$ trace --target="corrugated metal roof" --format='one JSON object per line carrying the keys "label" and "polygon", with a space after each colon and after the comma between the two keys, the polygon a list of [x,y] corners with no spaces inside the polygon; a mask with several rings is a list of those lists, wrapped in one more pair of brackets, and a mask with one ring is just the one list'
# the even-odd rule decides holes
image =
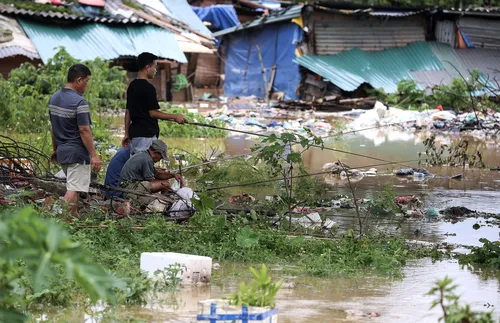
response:
{"label": "corrugated metal roof", "polygon": [[496,20],[489,20],[480,18],[470,17],[461,17],[458,22],[458,25],[462,31],[466,33],[467,37],[471,40],[475,47],[481,48],[500,49],[500,21]]}
{"label": "corrugated metal roof", "polygon": [[0,47],[0,59],[2,58],[21,55],[21,56],[25,56],[31,59],[38,59],[40,58],[38,54],[39,53],[33,53],[28,51],[21,47],[16,46],[13,46],[9,47]]}
{"label": "corrugated metal roof", "polygon": [[500,51],[491,49],[485,49],[477,48],[475,49],[456,49],[455,51],[460,61],[465,69],[469,72],[477,68],[484,75],[485,79],[492,81],[494,83],[498,82],[497,87],[500,82]]}
{"label": "corrugated metal roof", "polygon": [[212,33],[203,23],[200,19],[194,12],[191,8],[189,4],[186,0],[163,0],[163,4],[164,4],[168,12],[168,16],[183,23],[187,25],[192,29],[201,33],[208,36],[212,37]]}
{"label": "corrugated metal roof", "polygon": [[379,51],[386,48],[406,46],[410,42],[425,41],[424,19],[418,20],[395,19],[383,20],[376,20],[320,20],[315,22],[314,30],[315,34],[315,53],[318,55],[330,55],[354,48],[358,48],[368,51]]}
{"label": "corrugated metal roof", "polygon": [[445,70],[434,71],[409,71],[412,76],[413,80],[423,88],[432,87],[438,85],[445,85],[450,83],[453,79],[449,73]]}
{"label": "corrugated metal roof", "polygon": [[12,32],[12,40],[0,42],[0,58],[21,55],[28,57],[31,59],[39,59],[40,57],[34,45],[31,41],[26,35],[15,19],[12,19],[2,15],[0,15],[0,29],[9,30]]}
{"label": "corrugated metal roof", "polygon": [[[322,76],[345,91],[355,91],[361,84],[366,83],[370,84],[375,88],[381,88],[388,93],[393,93],[397,91],[397,85],[401,80],[408,79],[414,79],[410,71],[443,71],[444,67],[439,59],[434,53],[430,45],[424,42],[419,42],[410,44],[406,47],[386,49],[387,50],[376,52],[369,52],[363,51],[357,48],[334,55],[326,56],[315,56],[307,55],[297,58],[295,61],[313,72]],[[431,77],[428,73],[426,77]]]}
{"label": "corrugated metal roof", "polygon": [[433,52],[438,58],[441,62],[444,68],[452,78],[460,77],[460,74],[464,76],[468,75],[467,70],[463,66],[459,60],[457,56],[453,47],[448,44],[437,42],[428,42],[427,44],[431,47]]}
{"label": "corrugated metal roof", "polygon": [[420,14],[426,12],[425,10],[411,11],[390,11],[376,10],[372,8],[364,9],[332,9],[323,7],[320,5],[314,5],[314,7],[325,11],[337,13],[346,15],[363,16],[386,17],[406,17]]}
{"label": "corrugated metal roof", "polygon": [[277,11],[270,14],[266,16],[262,16],[255,20],[233,27],[213,33],[213,36],[217,37],[236,32],[242,30],[259,26],[265,24],[269,24],[278,22],[283,21],[287,21],[300,16],[302,11],[303,5],[294,5],[282,10]]}
{"label": "corrugated metal roof", "polygon": [[[40,11],[28,10],[19,8],[9,5],[0,3],[0,13],[14,15],[24,17],[28,17],[33,16],[52,19],[57,19],[77,21],[88,22],[113,23],[121,23],[125,24],[132,23],[145,24],[150,23],[145,20],[141,18],[135,16],[127,18],[127,17],[116,15],[111,10],[111,15],[101,16],[88,16],[65,13],[49,11]],[[114,0],[107,0],[106,2],[105,9],[110,8],[110,6],[106,3],[116,1]]]}
{"label": "corrugated metal roof", "polygon": [[480,16],[484,16],[497,17],[500,13],[500,7],[489,7],[491,8],[483,7],[468,7],[470,8],[462,9],[446,9],[442,10],[443,13],[450,14],[463,15]]}
{"label": "corrugated metal roof", "polygon": [[123,56],[136,56],[145,51],[151,52],[160,57],[184,63],[188,61],[179,47],[173,34],[164,29],[153,26],[112,26],[101,24],[86,24],[74,26],[64,26],[38,23],[22,19],[18,19],[22,26],[29,37],[35,45],[42,59],[46,63],[56,52],[55,47],[64,46],[73,57],[83,60],[89,60],[99,57],[103,59],[114,59]]}

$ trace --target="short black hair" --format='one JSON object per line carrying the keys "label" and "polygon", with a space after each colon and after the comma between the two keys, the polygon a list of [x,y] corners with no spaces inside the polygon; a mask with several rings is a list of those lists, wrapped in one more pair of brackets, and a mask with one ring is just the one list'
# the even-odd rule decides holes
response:
{"label": "short black hair", "polygon": [[151,53],[147,52],[142,52],[137,58],[137,62],[138,70],[142,70],[143,69],[148,65],[152,65],[158,58],[157,56]]}
{"label": "short black hair", "polygon": [[92,74],[91,73],[90,69],[86,66],[82,64],[75,64],[69,68],[67,76],[67,82],[71,83],[75,81],[76,81],[77,78],[82,77],[90,76]]}

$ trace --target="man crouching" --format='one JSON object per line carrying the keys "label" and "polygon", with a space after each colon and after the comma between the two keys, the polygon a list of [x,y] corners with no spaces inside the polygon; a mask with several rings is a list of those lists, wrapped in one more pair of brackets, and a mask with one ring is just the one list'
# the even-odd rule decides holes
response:
{"label": "man crouching", "polygon": [[[168,196],[174,195],[172,201],[167,208],[177,205],[176,209],[179,208],[179,204],[183,204],[182,209],[187,209],[190,205],[190,200],[193,196],[192,190],[188,189],[181,189],[175,194],[169,194],[173,192],[170,186],[169,180],[175,178],[182,187],[183,183],[183,178],[178,174],[172,174],[166,170],[154,168],[154,163],[163,159],[169,162],[166,144],[160,140],[154,140],[147,151],[142,151],[133,155],[125,164],[120,174],[120,187],[132,191],[142,194],[148,194],[161,193]],[[125,191],[124,198],[137,202],[142,205],[148,205],[156,199],[153,197],[148,197],[140,196]],[[189,190],[188,193],[183,191]],[[161,203],[166,207],[165,203]]]}

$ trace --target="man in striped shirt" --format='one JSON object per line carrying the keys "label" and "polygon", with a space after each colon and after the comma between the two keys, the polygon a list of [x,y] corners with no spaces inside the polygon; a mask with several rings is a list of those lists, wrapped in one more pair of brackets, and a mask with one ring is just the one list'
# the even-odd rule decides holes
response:
{"label": "man in striped shirt", "polygon": [[66,86],[52,95],[49,102],[49,111],[52,128],[52,137],[53,151],[50,160],[60,162],[67,179],[65,200],[70,210],[70,214],[78,218],[77,205],[79,192],[88,192],[91,179],[91,168],[98,173],[100,166],[100,160],[96,152],[90,127],[91,123],[90,113],[88,104],[82,95],[86,90],[91,73],[87,65],[77,64],[70,67],[68,73]]}

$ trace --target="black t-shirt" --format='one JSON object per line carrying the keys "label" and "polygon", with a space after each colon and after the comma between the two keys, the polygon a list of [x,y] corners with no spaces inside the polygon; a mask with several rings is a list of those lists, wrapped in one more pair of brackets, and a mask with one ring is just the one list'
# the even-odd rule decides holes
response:
{"label": "black t-shirt", "polygon": [[149,110],[159,110],[160,108],[156,96],[156,90],[154,86],[145,79],[134,79],[130,84],[127,90],[127,108],[130,114],[131,122],[129,129],[129,138],[145,137],[150,138],[155,136],[159,139],[159,131],[158,120],[153,118],[149,114]]}

